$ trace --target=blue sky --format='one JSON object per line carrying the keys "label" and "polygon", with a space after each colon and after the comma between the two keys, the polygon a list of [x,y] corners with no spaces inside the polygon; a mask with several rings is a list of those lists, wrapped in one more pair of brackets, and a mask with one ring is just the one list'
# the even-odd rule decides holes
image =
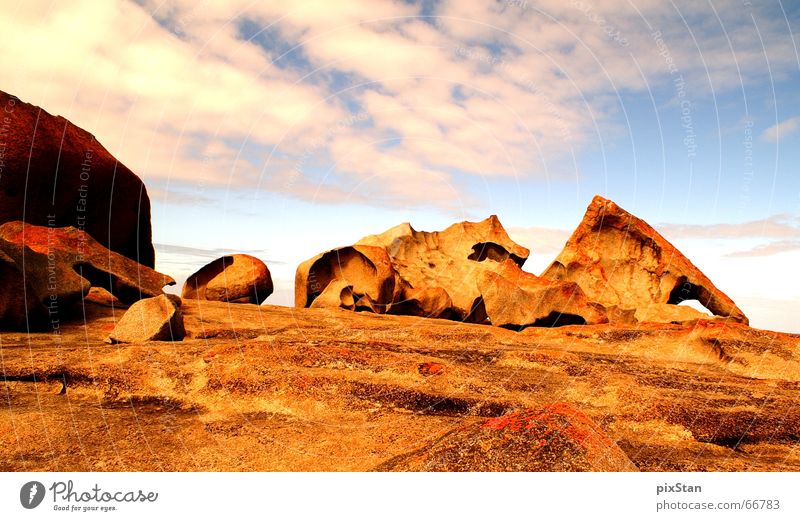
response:
{"label": "blue sky", "polygon": [[408,2],[353,0],[346,2],[166,2],[145,0],[141,2],[4,2],[0,26],[5,50],[0,59],[5,74],[0,87],[90,130],[114,154],[144,179],[151,194],[158,268],[181,279],[224,251],[249,251],[267,260],[276,281],[276,294],[267,302],[290,305],[295,265],[314,254],[409,220],[417,229],[441,229],[455,221],[497,214],[515,239],[534,250],[526,269],[537,274],[555,257],[594,194],[602,194],[654,225],[741,306],[756,327],[798,331],[800,240],[800,77],[797,43],[800,8],[790,2],[611,0]]}

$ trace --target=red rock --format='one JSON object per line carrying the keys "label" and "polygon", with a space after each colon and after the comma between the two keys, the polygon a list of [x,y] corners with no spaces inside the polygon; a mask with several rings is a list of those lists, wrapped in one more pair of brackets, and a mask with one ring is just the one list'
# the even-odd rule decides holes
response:
{"label": "red rock", "polygon": [[689,318],[703,318],[702,314],[691,312],[677,306],[681,301],[695,299],[716,315],[747,325],[748,319],[729,297],[721,291],[690,261],[668,241],[644,221],[627,212],[609,200],[596,196],[588,207],[583,219],[557,258],[542,275],[546,278],[577,283],[589,299],[606,307],[615,307],[621,310],[635,310],[636,319],[666,322],[683,321]]}
{"label": "red rock", "polygon": [[132,304],[140,299],[160,295],[164,286],[174,284],[174,280],[119,254],[109,251],[86,233],[73,227],[55,228],[36,226],[17,221],[3,224],[0,228],[0,281],[5,282],[0,288],[0,327],[23,328],[42,326],[49,321],[51,325],[68,315],[73,304],[84,298],[93,286],[102,287],[124,304]]}
{"label": "red rock", "polygon": [[444,371],[445,368],[443,364],[436,362],[424,362],[419,365],[418,370],[419,373],[424,376],[430,376],[440,374]]}
{"label": "red rock", "polygon": [[0,103],[6,123],[0,117],[0,143],[6,144],[2,151],[3,168],[0,172],[0,222],[21,221],[36,225],[56,227],[72,226],[84,230],[105,247],[149,267],[154,267],[154,250],[151,237],[150,202],[146,188],[140,179],[114,157],[89,133],[60,116],[55,116],[0,90]]}
{"label": "red rock", "polygon": [[504,471],[529,472],[556,471],[560,472],[577,471],[638,471],[636,467],[622,450],[587,415],[566,403],[555,403],[536,410],[528,409],[481,421],[470,421],[437,439],[434,443],[407,454],[392,459],[377,468],[383,471],[444,471],[448,472],[477,471],[499,472]]}

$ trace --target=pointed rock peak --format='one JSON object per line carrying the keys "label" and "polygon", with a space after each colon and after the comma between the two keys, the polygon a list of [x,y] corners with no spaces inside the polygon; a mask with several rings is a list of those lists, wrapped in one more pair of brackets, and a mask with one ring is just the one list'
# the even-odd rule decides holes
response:
{"label": "pointed rock peak", "polygon": [[379,234],[366,236],[357,242],[357,244],[376,246],[380,246],[384,247],[388,244],[392,244],[395,240],[405,237],[412,237],[418,233],[408,222],[405,222],[395,226]]}
{"label": "pointed rock peak", "polygon": [[676,307],[684,300],[697,300],[715,315],[747,324],[748,319],[729,297],[721,291],[686,257],[646,222],[624,210],[612,201],[596,195],[588,207],[583,219],[570,238],[561,253],[541,276],[548,278],[576,282],[591,300],[607,306],[616,306],[621,309],[634,309],[639,320],[652,320],[654,305],[658,308],[658,321],[670,322],[686,315]]}

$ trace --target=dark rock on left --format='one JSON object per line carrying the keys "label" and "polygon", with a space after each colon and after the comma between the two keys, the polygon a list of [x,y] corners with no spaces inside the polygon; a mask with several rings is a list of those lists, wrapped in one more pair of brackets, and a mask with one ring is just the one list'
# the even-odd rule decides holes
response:
{"label": "dark rock on left", "polygon": [[39,107],[23,102],[14,96],[0,90],[0,136],[2,167],[0,171],[0,223],[22,221],[35,225],[57,227],[73,226],[86,231],[104,247],[151,268],[155,265],[150,219],[151,207],[147,191],[141,179],[106,150],[93,135],[60,116],[54,116]]}

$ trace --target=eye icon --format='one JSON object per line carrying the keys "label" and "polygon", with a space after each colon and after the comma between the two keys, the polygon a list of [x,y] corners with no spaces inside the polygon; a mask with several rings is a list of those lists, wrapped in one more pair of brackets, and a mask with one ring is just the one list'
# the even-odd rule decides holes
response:
{"label": "eye icon", "polygon": [[45,488],[43,484],[37,481],[31,481],[22,486],[20,493],[20,501],[23,507],[27,509],[33,509],[40,505],[44,498],[45,494]]}

